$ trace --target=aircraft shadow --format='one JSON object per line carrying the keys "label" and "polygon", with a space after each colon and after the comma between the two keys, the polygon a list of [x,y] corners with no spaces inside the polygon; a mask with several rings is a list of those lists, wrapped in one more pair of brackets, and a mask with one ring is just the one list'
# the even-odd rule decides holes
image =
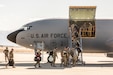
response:
{"label": "aircraft shadow", "polygon": [[[16,63],[16,66],[19,66],[24,67],[22,66],[26,67],[30,67],[26,69],[60,69],[71,68],[74,66],[70,65],[66,67],[60,65],[60,63],[56,63],[56,67],[53,67],[49,64],[51,63],[43,63],[39,64],[41,65],[41,68],[36,68],[34,66],[35,63]],[[113,67],[113,63],[109,62],[105,63],[107,62],[103,63],[99,63],[95,64],[96,63],[90,63],[80,64],[76,64],[74,67]],[[38,67],[38,65],[36,66]]]}
{"label": "aircraft shadow", "polygon": [[97,61],[100,62],[113,62],[113,61]]}
{"label": "aircraft shadow", "polygon": [[86,64],[83,66],[78,65],[75,67],[113,67],[113,63],[103,63],[99,64],[91,63],[92,64],[89,63],[87,64]]}
{"label": "aircraft shadow", "polygon": [[62,67],[61,68],[60,63],[56,63],[55,67],[51,66],[51,64],[49,63],[41,63],[40,65],[42,66],[39,68],[37,64],[37,68],[34,67],[34,66],[30,68],[26,68],[28,69],[63,69],[66,67]]}
{"label": "aircraft shadow", "polygon": [[[27,67],[26,69],[65,69],[65,68],[72,68],[73,66],[71,65],[67,67],[61,66],[60,63],[56,63],[56,67],[52,67],[50,64],[50,63],[41,63],[41,68],[38,68],[38,65],[37,65],[37,68],[34,67],[34,65],[35,63],[32,63],[30,62],[30,63],[20,63],[20,62],[15,63],[15,65],[16,67]],[[95,63],[76,64],[74,67],[113,67],[113,63],[112,63],[111,62],[109,63],[109,61],[108,62],[106,61],[105,63],[97,63],[96,65]],[[0,66],[4,66],[5,67],[6,64],[3,63],[0,63]],[[0,68],[0,69],[5,69],[5,68]],[[106,62],[107,62],[107,63]]]}

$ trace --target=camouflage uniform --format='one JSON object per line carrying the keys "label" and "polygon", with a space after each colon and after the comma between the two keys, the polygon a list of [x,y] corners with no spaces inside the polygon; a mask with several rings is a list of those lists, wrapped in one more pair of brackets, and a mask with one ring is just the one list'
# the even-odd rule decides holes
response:
{"label": "camouflage uniform", "polygon": [[57,53],[57,49],[56,47],[53,51],[53,61],[52,65],[55,66],[56,56],[58,59]]}
{"label": "camouflage uniform", "polygon": [[[9,59],[8,60],[9,61],[8,64],[6,64],[6,69],[8,65],[10,65],[10,63],[12,63],[12,65],[11,65],[12,67],[15,68],[15,63],[14,63],[14,54],[13,54],[13,49],[11,49],[11,51],[9,52]],[[10,62],[11,61],[11,62]]]}
{"label": "camouflage uniform", "polygon": [[70,51],[70,55],[72,56],[72,63],[74,67],[77,61],[78,57],[77,49],[76,51],[74,48]]}
{"label": "camouflage uniform", "polygon": [[68,65],[69,55],[68,48],[63,48],[65,49],[61,51],[61,67],[62,65],[67,66]]}
{"label": "camouflage uniform", "polygon": [[6,48],[3,52],[5,55],[5,60],[7,63],[8,57],[8,55],[9,51],[7,46]]}
{"label": "camouflage uniform", "polygon": [[90,34],[88,34],[90,38],[92,35],[92,25],[93,24],[89,23],[90,24],[88,28],[88,33]]}
{"label": "camouflage uniform", "polygon": [[38,64],[40,68],[41,66],[40,67],[41,56],[41,52],[39,50],[36,55],[37,59],[38,59],[39,56],[39,60],[36,61],[35,65],[34,65],[36,69],[37,64]]}

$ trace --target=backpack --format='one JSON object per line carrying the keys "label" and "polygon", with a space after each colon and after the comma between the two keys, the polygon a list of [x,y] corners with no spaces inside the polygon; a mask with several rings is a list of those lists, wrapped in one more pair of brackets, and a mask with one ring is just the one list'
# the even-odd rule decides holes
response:
{"label": "backpack", "polygon": [[13,66],[14,64],[14,60],[13,59],[9,59],[9,66]]}
{"label": "backpack", "polygon": [[49,55],[53,55],[53,51],[51,51]]}
{"label": "backpack", "polygon": [[54,60],[52,55],[49,55],[48,58],[48,62],[50,63],[54,62],[52,61]]}
{"label": "backpack", "polygon": [[41,57],[39,53],[37,53],[34,59],[34,61],[41,61]]}
{"label": "backpack", "polygon": [[81,53],[81,49],[79,48],[77,48],[78,54]]}
{"label": "backpack", "polygon": [[65,51],[63,51],[63,56],[66,56],[67,54],[67,52]]}

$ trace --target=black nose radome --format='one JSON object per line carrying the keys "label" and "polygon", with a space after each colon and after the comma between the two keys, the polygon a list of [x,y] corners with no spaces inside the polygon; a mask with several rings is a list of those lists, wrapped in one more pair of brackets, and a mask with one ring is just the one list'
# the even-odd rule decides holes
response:
{"label": "black nose radome", "polygon": [[15,43],[16,43],[16,37],[19,32],[23,31],[25,30],[20,29],[22,30],[18,30],[9,34],[7,37],[7,39]]}

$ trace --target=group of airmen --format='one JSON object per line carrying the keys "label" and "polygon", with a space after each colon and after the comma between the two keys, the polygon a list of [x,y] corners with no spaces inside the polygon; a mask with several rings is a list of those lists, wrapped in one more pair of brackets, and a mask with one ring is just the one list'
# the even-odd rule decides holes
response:
{"label": "group of airmen", "polygon": [[[79,54],[81,52],[80,50],[79,52],[80,48],[79,49],[75,48],[77,49],[74,48],[70,49],[69,47],[65,47],[64,49],[60,51],[61,57],[61,62],[60,66],[62,66],[66,67],[70,65],[75,66],[77,62],[79,59],[78,60]],[[58,58],[57,52],[57,48],[55,47],[54,49],[48,52],[49,55],[47,59],[49,61],[47,62],[51,64],[51,66],[56,67],[55,62],[56,62],[56,58]],[[37,64],[38,64],[40,68],[41,66],[40,67],[41,55],[41,51],[42,50],[38,51],[35,58],[36,64],[34,65],[36,69],[37,68]]]}
{"label": "group of airmen", "polygon": [[[65,47],[64,49],[60,51],[61,57],[61,62],[60,66],[68,67],[66,66],[71,65],[75,66],[77,61],[78,61],[78,57],[80,52],[79,50],[74,48],[70,49],[69,47]],[[14,55],[13,53],[14,49],[12,48],[9,52],[8,47],[6,47],[6,48],[3,52],[5,55],[5,61],[7,62],[6,67],[7,69],[7,66],[13,66],[11,67],[15,68]],[[54,49],[48,52],[49,54],[48,58],[47,59],[49,64],[50,62],[51,66],[56,67],[55,62],[56,62],[56,58],[58,58],[57,51],[58,51],[56,47]],[[41,50],[38,50],[34,59],[36,62],[34,65],[36,69],[37,67],[38,64],[38,67],[42,67],[40,66],[41,56]]]}
{"label": "group of airmen", "polygon": [[14,54],[13,53],[14,49],[13,48],[9,51],[8,47],[7,46],[5,50],[3,50],[3,52],[5,56],[5,61],[7,62],[6,67],[6,69],[8,65],[13,67],[14,69],[15,67],[14,58]]}
{"label": "group of airmen", "polygon": [[66,66],[71,65],[71,62],[73,66],[75,66],[78,59],[78,51],[74,49],[76,48],[69,49],[69,47],[65,47],[64,50],[61,51],[61,66]]}

